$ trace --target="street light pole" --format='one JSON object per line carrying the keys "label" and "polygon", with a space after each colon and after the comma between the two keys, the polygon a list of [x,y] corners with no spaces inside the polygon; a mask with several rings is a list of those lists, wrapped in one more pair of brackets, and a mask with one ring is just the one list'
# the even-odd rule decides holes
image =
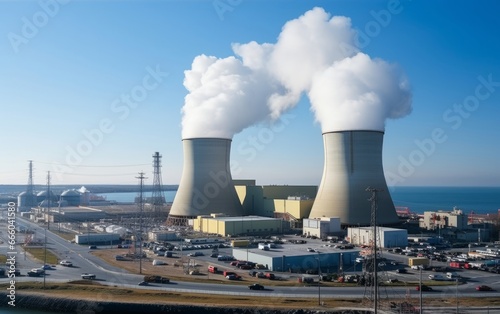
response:
{"label": "street light pole", "polygon": [[318,252],[318,305],[321,306],[321,291],[320,289],[321,275],[320,256],[320,252]]}
{"label": "street light pole", "polygon": [[424,313],[423,312],[423,308],[422,291],[422,269],[420,266],[419,269],[420,274],[419,281],[419,298],[420,314]]}

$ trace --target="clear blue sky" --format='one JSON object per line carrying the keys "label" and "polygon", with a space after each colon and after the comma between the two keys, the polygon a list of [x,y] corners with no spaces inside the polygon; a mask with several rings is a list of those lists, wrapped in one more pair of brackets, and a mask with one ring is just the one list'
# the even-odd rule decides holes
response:
{"label": "clear blue sky", "polygon": [[[157,151],[162,154],[163,184],[178,184],[182,173],[181,111],[187,91],[183,85],[184,71],[190,69],[193,59],[201,54],[223,58],[233,55],[231,43],[274,43],[284,24],[318,5],[330,14],[350,17],[353,27],[363,33],[361,50],[373,57],[399,64],[409,78],[413,93],[413,113],[401,119],[388,121],[384,143],[384,167],[389,185],[424,185],[500,186],[500,37],[499,4],[495,1],[368,1],[265,0],[154,1],[4,1],[0,2],[0,77],[1,125],[0,184],[23,184],[27,182],[28,160],[34,160],[34,183],[44,184],[47,171],[52,171],[52,184],[137,184],[137,172],[144,171],[152,182],[152,154]],[[232,154],[233,178],[255,178],[258,184],[319,184],[323,169],[323,151],[321,131],[311,111],[308,99],[304,96],[299,104],[284,116],[282,124],[271,128],[265,125],[253,126],[234,136]],[[135,93],[140,101],[126,103],[121,95]],[[70,153],[79,149],[82,153]]]}

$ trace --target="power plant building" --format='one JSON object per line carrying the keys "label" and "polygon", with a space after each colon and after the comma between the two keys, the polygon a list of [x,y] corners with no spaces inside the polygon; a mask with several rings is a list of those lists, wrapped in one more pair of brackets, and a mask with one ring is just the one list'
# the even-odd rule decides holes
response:
{"label": "power plant building", "polygon": [[234,216],[240,216],[244,214],[243,209],[236,192],[230,171],[230,158],[231,140],[220,138],[192,138],[183,140],[184,162],[182,175],[176,195],[172,205],[168,219],[168,224],[175,225],[187,225],[187,221],[201,215],[208,215],[212,213],[221,213]]}
{"label": "power plant building", "polygon": [[310,213],[309,218],[334,217],[339,217],[342,225],[347,226],[355,226],[359,225],[366,226],[371,224],[371,211],[372,203],[368,200],[372,195],[366,190],[370,187],[377,190],[377,215],[376,224],[381,225],[394,225],[399,222],[393,202],[389,193],[384,175],[382,161],[383,132],[379,131],[338,131],[323,133],[324,153],[324,169],[320,186]]}
{"label": "power plant building", "polygon": [[455,228],[459,230],[464,230],[469,228],[468,223],[468,215],[464,214],[462,210],[454,208],[452,211],[425,211],[423,217],[419,222],[420,228],[431,230],[435,230],[449,228]]}
{"label": "power plant building", "polygon": [[[377,245],[381,248],[404,247],[408,246],[408,233],[406,229],[400,229],[385,227],[377,227]],[[369,246],[373,244],[373,227],[349,227],[347,231],[347,239],[351,244],[358,245],[364,245]]]}
{"label": "power plant building", "polygon": [[321,217],[323,218],[307,219],[303,219],[303,234],[309,236],[315,236],[319,238],[325,239],[329,236],[338,235],[342,232],[341,227],[340,219],[337,217]]}
{"label": "power plant building", "polygon": [[296,273],[310,271],[317,272],[319,268],[324,273],[340,273],[344,269],[352,269],[355,263],[355,259],[359,256],[359,249],[348,249],[344,250],[331,248],[326,249],[322,247],[318,250],[321,254],[314,252],[308,252],[304,246],[300,245],[286,246],[272,248],[268,250],[263,250],[256,248],[246,249],[248,248],[233,248],[233,256],[238,260],[248,260],[266,266],[270,271],[287,272],[292,272]]}
{"label": "power plant building", "polygon": [[317,191],[317,186],[290,186],[286,185],[256,186],[255,184],[245,185],[240,185],[241,181],[235,181],[236,185],[236,189],[238,196],[246,214],[280,218],[287,220],[293,220],[297,221],[309,216],[313,203],[313,198]]}
{"label": "power plant building", "polygon": [[212,215],[200,216],[193,220],[193,230],[204,233],[217,234],[225,237],[228,236],[257,235],[282,234],[286,230],[286,226],[281,219],[257,216],[228,216],[213,214]]}

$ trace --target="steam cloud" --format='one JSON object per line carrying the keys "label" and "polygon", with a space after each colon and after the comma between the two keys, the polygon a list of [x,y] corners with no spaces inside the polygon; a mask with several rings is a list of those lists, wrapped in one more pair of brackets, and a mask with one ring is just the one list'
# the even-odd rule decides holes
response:
{"label": "steam cloud", "polygon": [[373,59],[358,50],[355,45],[356,33],[352,28],[350,19],[342,16],[332,17],[321,8],[314,8],[300,17],[285,24],[275,44],[250,42],[245,44],[233,44],[232,48],[235,55],[224,59],[202,55],[195,57],[190,70],[185,71],[184,85],[188,91],[182,111],[183,138],[206,137],[230,138],[244,129],[261,121],[277,119],[282,113],[295,106],[305,92],[308,96],[317,121],[321,124],[323,132],[342,130],[384,130],[386,118],[401,118],[411,112],[411,92],[408,81],[398,67],[377,59]]}

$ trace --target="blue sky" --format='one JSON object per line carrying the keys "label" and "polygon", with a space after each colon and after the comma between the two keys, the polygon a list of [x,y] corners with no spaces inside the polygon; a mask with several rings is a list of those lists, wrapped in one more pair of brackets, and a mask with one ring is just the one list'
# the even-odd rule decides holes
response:
{"label": "blue sky", "polygon": [[[137,172],[144,171],[152,182],[152,154],[157,151],[163,154],[162,171],[164,184],[178,184],[182,173],[181,111],[187,91],[183,85],[184,71],[190,69],[193,58],[202,54],[223,58],[234,55],[231,43],[274,43],[285,23],[318,6],[332,15],[342,15],[351,18],[352,26],[360,32],[360,49],[368,55],[398,64],[404,71],[412,86],[413,110],[409,116],[386,122],[383,159],[388,185],[421,185],[500,186],[500,123],[500,47],[498,14],[500,5],[493,1],[441,1],[259,1],[239,0],[201,1],[4,1],[0,2],[0,63],[1,127],[0,184],[23,184],[27,182],[28,160],[33,160],[35,184],[44,184],[47,171],[52,172],[52,184],[88,184],[92,183],[137,184]],[[233,136],[231,160],[234,178],[253,178],[260,184],[319,184],[323,169],[323,147],[320,127],[315,120],[306,96],[273,126],[261,123]],[[126,101],[123,97],[132,93],[139,95],[139,101]]]}

